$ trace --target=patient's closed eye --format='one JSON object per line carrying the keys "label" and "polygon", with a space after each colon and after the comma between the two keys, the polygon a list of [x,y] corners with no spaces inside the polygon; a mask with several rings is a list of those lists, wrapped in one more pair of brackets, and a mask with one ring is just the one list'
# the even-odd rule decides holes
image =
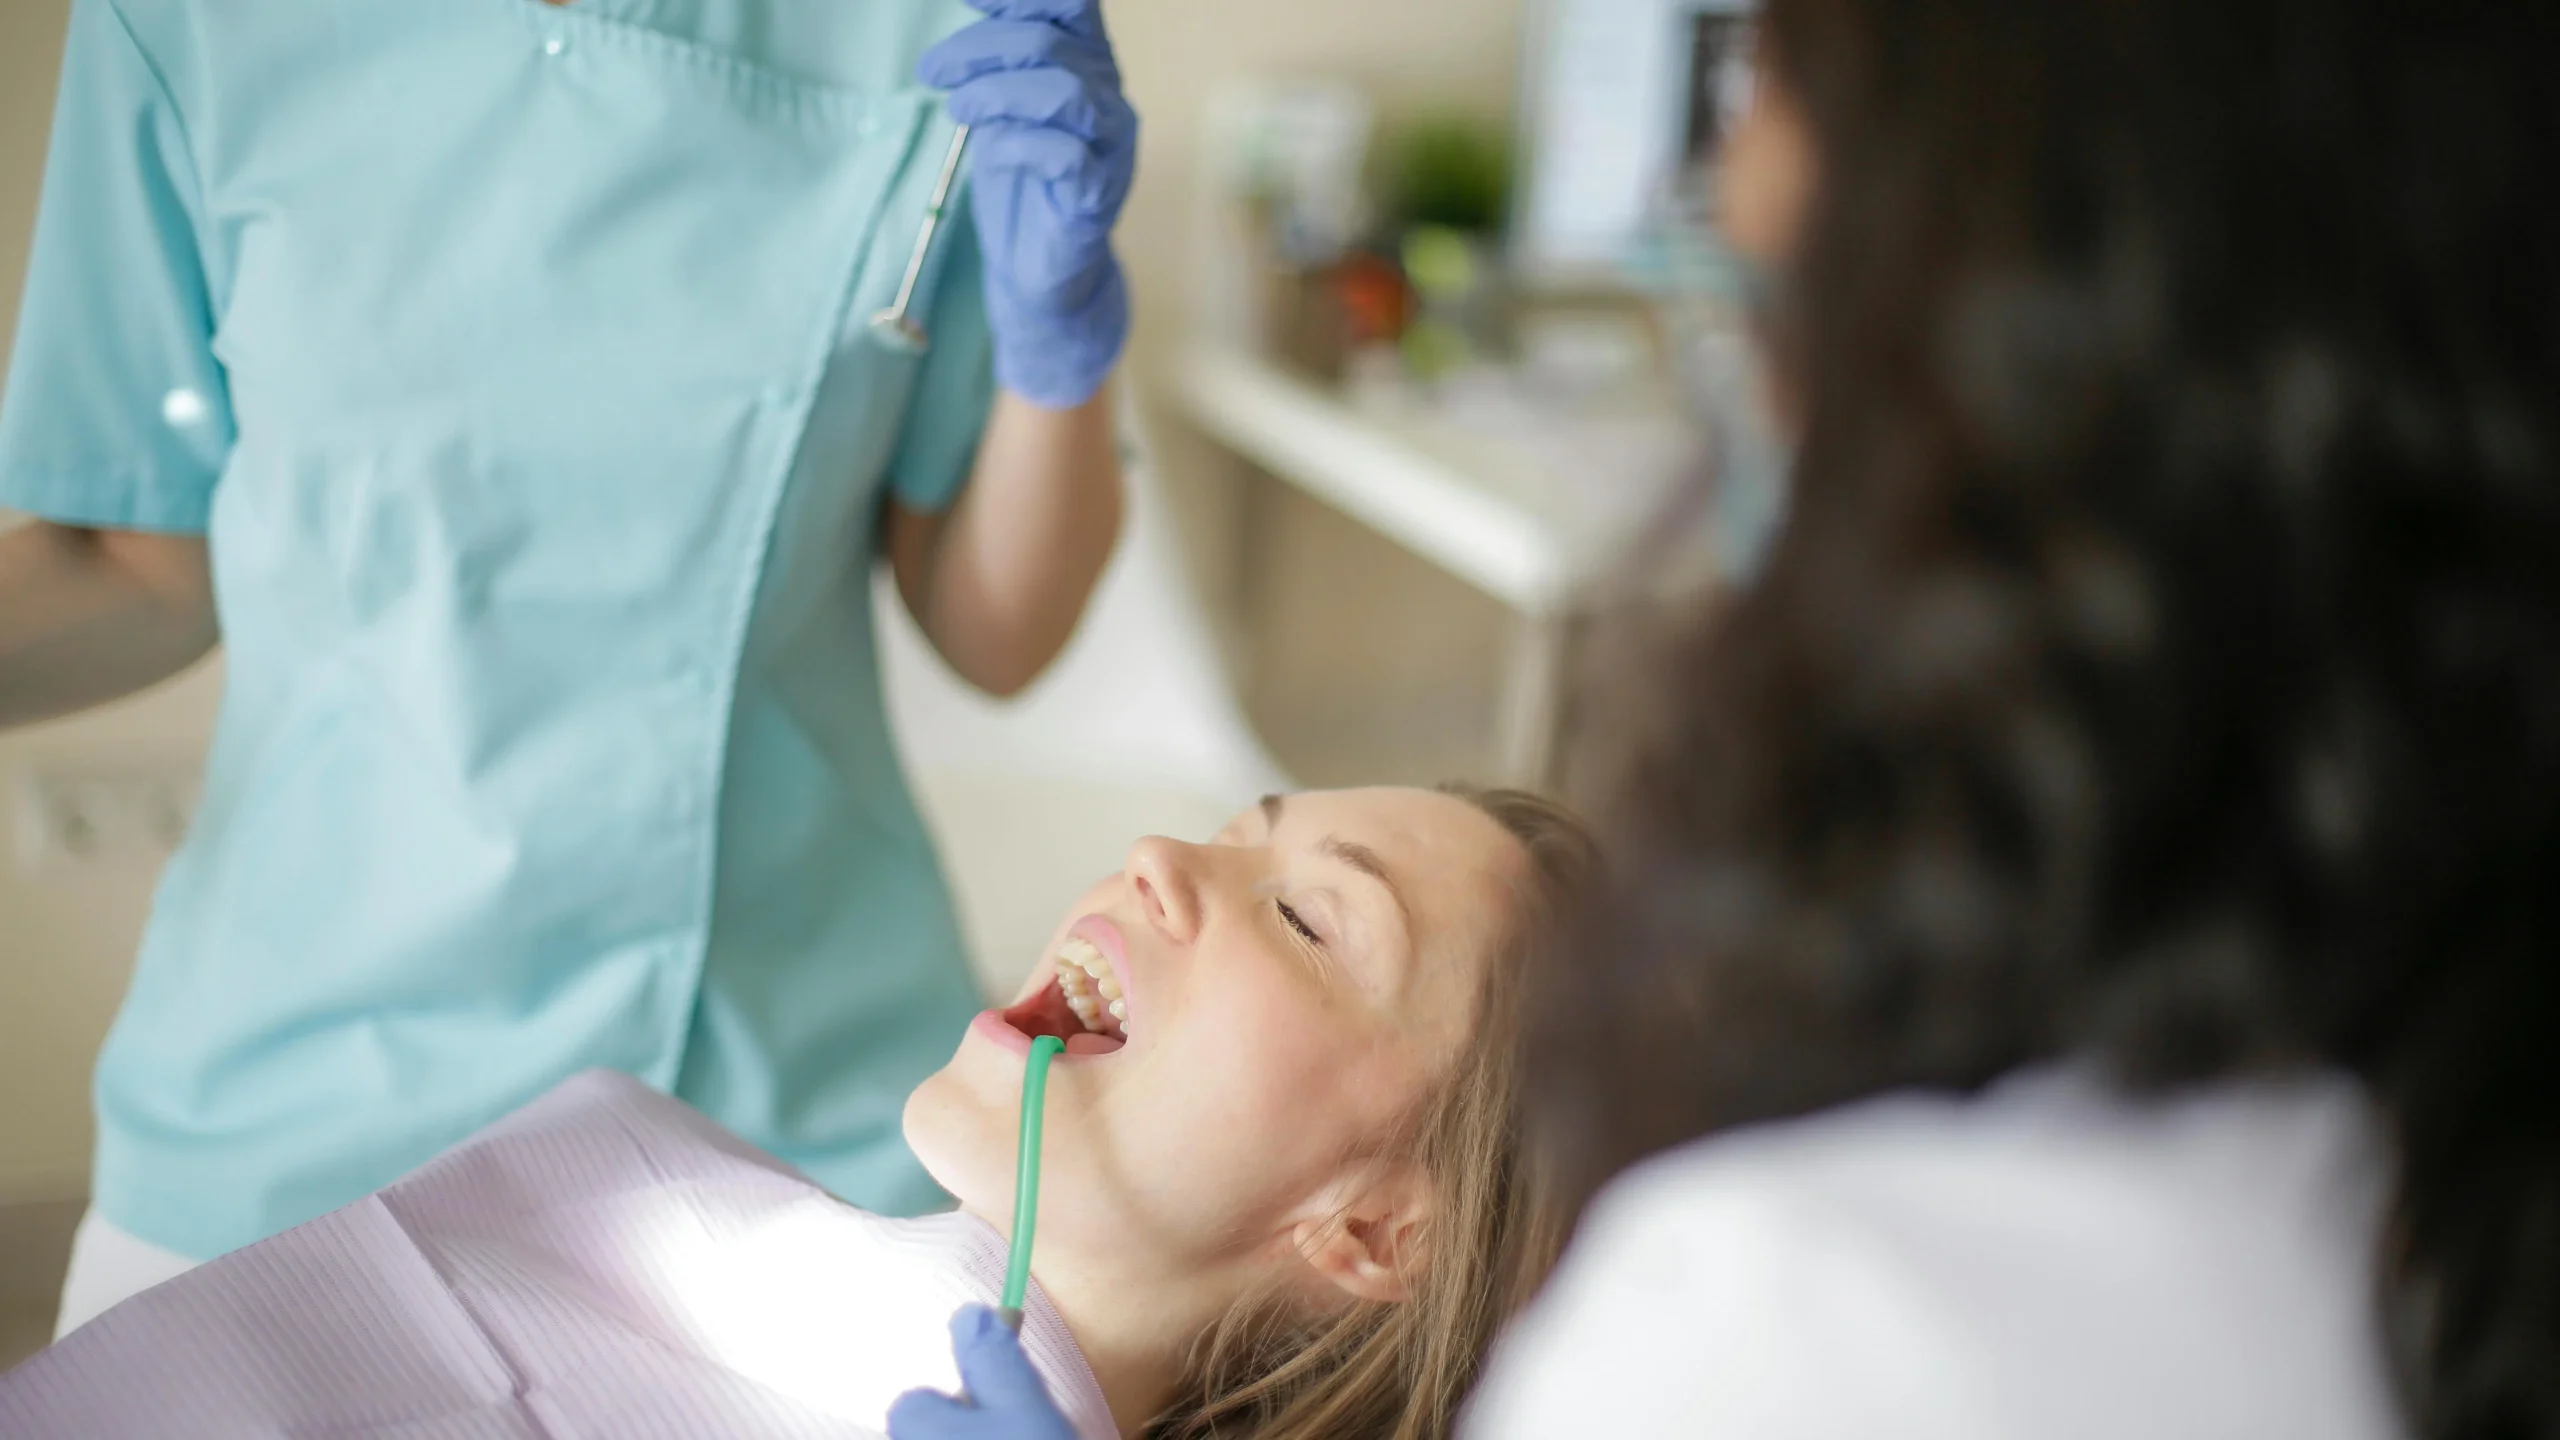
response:
{"label": "patient's closed eye", "polygon": [[1324,942],[1321,936],[1285,901],[1275,901],[1278,912],[1288,925],[1311,944],[1322,946]]}

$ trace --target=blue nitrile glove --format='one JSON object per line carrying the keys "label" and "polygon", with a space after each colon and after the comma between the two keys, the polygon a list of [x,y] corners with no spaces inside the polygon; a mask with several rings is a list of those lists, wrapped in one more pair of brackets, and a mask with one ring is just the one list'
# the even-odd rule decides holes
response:
{"label": "blue nitrile glove", "polygon": [[926,1388],[908,1392],[895,1400],[886,1417],[891,1440],[1077,1440],[1076,1432],[1050,1397],[1015,1334],[1003,1325],[991,1308],[972,1305],[957,1311],[950,1322],[955,1355],[968,1402]]}
{"label": "blue nitrile glove", "polygon": [[985,260],[985,287],[998,383],[1026,399],[1054,409],[1077,406],[1098,391],[1120,357],[1130,326],[1126,281],[1111,247],[1111,234],[1133,179],[1138,120],[1126,99],[1097,0],[968,0],[989,18],[962,29],[927,52],[917,66],[920,83],[947,91],[952,118],[972,127],[972,208]]}

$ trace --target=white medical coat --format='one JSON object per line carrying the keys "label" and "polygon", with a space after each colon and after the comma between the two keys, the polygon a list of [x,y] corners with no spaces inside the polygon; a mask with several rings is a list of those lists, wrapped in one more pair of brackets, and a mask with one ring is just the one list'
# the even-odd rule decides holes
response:
{"label": "white medical coat", "polygon": [[1468,1440],[1673,1436],[1752,1440],[2393,1440],[2405,1433],[2386,1375],[2373,1289],[2384,1176],[2373,1122],[2356,1089],[2339,1081],[2233,1086],[2163,1103],[2130,1103],[2074,1075],[2046,1071],[2018,1077],[1978,1098],[1896,1097],[1694,1144],[1638,1167],[1601,1196],[1548,1291],[1501,1345],[1462,1431]]}

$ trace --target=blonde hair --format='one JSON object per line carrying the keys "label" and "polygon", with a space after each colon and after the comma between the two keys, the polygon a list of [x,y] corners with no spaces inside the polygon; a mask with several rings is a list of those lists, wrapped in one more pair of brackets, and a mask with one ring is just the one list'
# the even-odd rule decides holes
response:
{"label": "blonde hair", "polygon": [[1312,1317],[1279,1286],[1241,1302],[1196,1346],[1184,1397],[1147,1429],[1151,1440],[1435,1440],[1449,1433],[1497,1329],[1537,1290],[1560,1249],[1567,1221],[1556,1190],[1522,1145],[1521,1057],[1528,972],[1546,959],[1599,867],[1590,831],[1563,807],[1529,792],[1448,784],[1438,788],[1494,819],[1521,844],[1531,862],[1505,938],[1481,990],[1470,1040],[1403,1133],[1398,1153],[1416,1162],[1432,1182],[1435,1210],[1405,1300],[1356,1303]]}

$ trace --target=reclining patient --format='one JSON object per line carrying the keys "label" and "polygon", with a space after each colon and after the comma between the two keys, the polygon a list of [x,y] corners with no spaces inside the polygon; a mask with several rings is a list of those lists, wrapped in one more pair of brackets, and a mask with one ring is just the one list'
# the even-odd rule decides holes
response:
{"label": "reclining patient", "polygon": [[997,1301],[1011,1211],[1022,1070],[1034,1035],[1066,1040],[1051,1073],[1026,1353],[1081,1436],[1427,1437],[1445,1433],[1494,1328],[1541,1278],[1559,1239],[1553,1210],[1516,1148],[1514,1063],[1520,972],[1593,862],[1582,831],[1542,801],[1512,792],[1377,789],[1270,798],[1202,846],[1149,838],[1077,902],[1014,1004],[977,1016],[948,1065],[910,1096],[908,1140],[960,1209],[913,1221],[855,1212],[677,1102],[608,1071],[585,1074],[365,1201],[211,1263],[111,1310],[0,1380],[0,1436],[576,1437],[874,1436],[896,1394],[957,1387],[946,1325],[956,1307]]}

